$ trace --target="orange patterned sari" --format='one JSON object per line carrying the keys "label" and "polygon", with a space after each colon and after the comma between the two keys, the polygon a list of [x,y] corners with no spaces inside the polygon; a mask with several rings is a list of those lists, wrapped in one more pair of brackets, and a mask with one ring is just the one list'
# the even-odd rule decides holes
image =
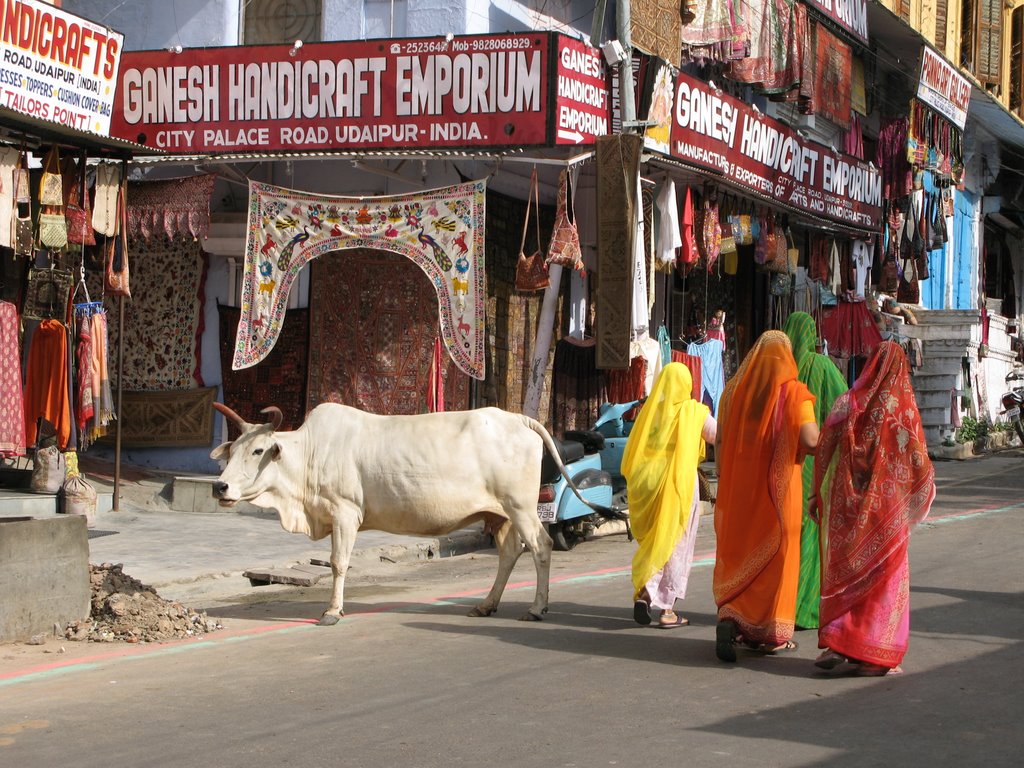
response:
{"label": "orange patterned sari", "polygon": [[799,379],[788,336],[779,331],[769,331],[762,335],[746,357],[736,375],[727,383],[721,403],[716,455],[719,467],[719,487],[715,513],[717,547],[713,586],[720,621],[733,620],[747,642],[777,645],[787,642],[793,635],[799,570],[802,494],[799,436],[801,424],[814,421],[813,409],[814,397]]}
{"label": "orange patterned sari", "polygon": [[823,429],[815,460],[815,482],[820,520],[822,568],[819,645],[853,659],[892,668],[899,664],[907,650],[909,631],[909,572],[907,552],[911,528],[926,517],[935,496],[934,470],[927,453],[925,438],[909,375],[909,365],[903,351],[895,342],[882,341],[851,389],[837,399]]}

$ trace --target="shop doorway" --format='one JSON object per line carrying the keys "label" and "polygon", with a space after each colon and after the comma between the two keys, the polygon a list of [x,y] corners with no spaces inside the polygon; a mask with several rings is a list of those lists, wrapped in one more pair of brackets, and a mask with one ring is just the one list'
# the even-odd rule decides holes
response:
{"label": "shop doorway", "polygon": [[[349,249],[329,253],[311,260],[309,374],[307,392],[307,410],[323,402],[338,402],[381,415],[425,413],[434,345],[439,332],[438,293],[420,267],[406,256],[377,249]],[[443,347],[441,354],[446,410],[462,410],[468,407],[469,377],[458,369]]]}

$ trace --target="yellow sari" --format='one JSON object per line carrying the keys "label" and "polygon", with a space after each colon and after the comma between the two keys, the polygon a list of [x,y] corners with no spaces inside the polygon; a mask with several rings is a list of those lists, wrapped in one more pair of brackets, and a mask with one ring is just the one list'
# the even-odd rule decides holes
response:
{"label": "yellow sari", "polygon": [[705,455],[705,445],[701,432],[710,411],[707,406],[692,399],[692,379],[689,369],[681,363],[670,363],[662,369],[630,433],[621,466],[627,482],[631,528],[639,545],[633,559],[632,576],[635,601],[652,576],[664,567],[689,525],[698,465]]}
{"label": "yellow sari", "polygon": [[716,556],[713,585],[719,621],[734,621],[747,642],[777,645],[787,642],[793,635],[799,570],[802,503],[801,467],[798,462],[800,426],[813,420],[814,397],[799,379],[788,336],[779,331],[768,331],[760,337],[724,390],[719,416],[718,443],[719,486],[715,512]]}

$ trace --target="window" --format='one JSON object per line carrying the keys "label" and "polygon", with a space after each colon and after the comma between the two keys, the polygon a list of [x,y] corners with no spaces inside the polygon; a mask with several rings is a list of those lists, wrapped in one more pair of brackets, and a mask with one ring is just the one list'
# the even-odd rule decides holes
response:
{"label": "window", "polygon": [[998,86],[1000,82],[1001,68],[1001,47],[1003,0],[963,0],[961,22],[961,48],[960,65],[975,75],[979,81],[988,86]]}
{"label": "window", "polygon": [[935,47],[942,54],[947,55],[947,21],[949,0],[936,0],[935,13],[936,22],[935,37]]}
{"label": "window", "polygon": [[400,37],[406,36],[407,0],[364,0],[364,35],[365,39]]}
{"label": "window", "polygon": [[911,0],[893,0],[892,7],[893,12],[902,20],[909,23],[910,22],[911,8]]}
{"label": "window", "polygon": [[1011,18],[1011,47],[1009,63],[1010,68],[1009,79],[1009,109],[1020,116],[1024,110],[1024,6],[1014,9]]}
{"label": "window", "polygon": [[321,28],[322,0],[247,0],[243,7],[243,44],[278,44],[291,43],[298,39],[304,42],[319,42],[322,37]]}

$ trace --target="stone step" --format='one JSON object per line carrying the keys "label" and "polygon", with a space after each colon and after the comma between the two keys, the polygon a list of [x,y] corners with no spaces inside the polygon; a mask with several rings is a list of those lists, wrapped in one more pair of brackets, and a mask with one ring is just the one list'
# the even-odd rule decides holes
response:
{"label": "stone step", "polygon": [[[19,517],[44,518],[58,515],[58,503],[56,494],[43,494],[33,493],[27,490],[2,488],[0,492],[0,518]],[[111,492],[98,491],[96,514],[108,513],[112,508],[113,496]]]}

